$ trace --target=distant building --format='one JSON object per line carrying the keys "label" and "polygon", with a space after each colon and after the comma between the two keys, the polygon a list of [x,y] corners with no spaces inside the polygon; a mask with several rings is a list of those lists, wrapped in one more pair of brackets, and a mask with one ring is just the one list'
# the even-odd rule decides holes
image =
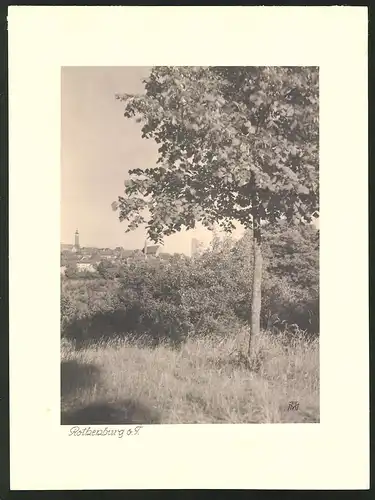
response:
{"label": "distant building", "polygon": [[145,241],[144,247],[142,250],[145,260],[146,259],[149,257],[153,257],[155,258],[159,256],[160,250],[160,246],[158,245],[147,246],[147,241]]}
{"label": "distant building", "polygon": [[144,249],[127,250],[120,246],[113,249],[109,248],[81,247],[80,242],[80,236],[77,228],[74,234],[74,245],[70,244],[61,244],[61,273],[64,274],[66,266],[76,266],[78,271],[87,271],[94,272],[97,265],[101,262],[110,262],[115,265],[128,264],[135,259],[160,258],[166,259],[170,258],[170,254],[164,254],[160,255],[161,245],[147,245],[147,241],[145,241]]}
{"label": "distant building", "polygon": [[93,248],[85,247],[81,247],[79,253],[83,255],[92,255],[96,252],[95,251]]}
{"label": "distant building", "polygon": [[78,228],[75,233],[75,241],[74,245],[72,249],[73,253],[74,251],[75,253],[80,251],[79,236]]}
{"label": "distant building", "polygon": [[135,259],[137,250],[126,250],[122,248],[121,253],[117,255],[116,261],[118,262],[119,261],[123,263],[128,263],[132,260]]}
{"label": "distant building", "polygon": [[84,271],[95,272],[96,270],[96,266],[99,264],[100,260],[96,258],[92,258],[90,255],[86,255],[81,257],[79,261],[76,264],[78,272],[79,271]]}
{"label": "distant building", "polygon": [[111,260],[114,258],[114,254],[112,250],[108,249],[104,249],[100,251],[98,256],[102,259]]}
{"label": "distant building", "polygon": [[61,251],[64,252],[71,252],[73,248],[73,244],[61,244]]}
{"label": "distant building", "polygon": [[136,250],[128,250],[122,249],[121,254],[120,253],[121,258],[126,258],[134,256]]}
{"label": "distant building", "polygon": [[199,251],[200,245],[200,243],[198,239],[197,238],[193,238],[191,242],[191,257],[193,257],[197,255]]}
{"label": "distant building", "polygon": [[171,258],[171,254],[163,252],[164,253],[160,252],[159,255],[158,255],[161,260],[169,261]]}
{"label": "distant building", "polygon": [[79,262],[77,263],[77,267],[78,271],[83,271],[94,272],[96,271],[96,267],[95,267],[97,263],[94,261],[87,261],[83,262]]}

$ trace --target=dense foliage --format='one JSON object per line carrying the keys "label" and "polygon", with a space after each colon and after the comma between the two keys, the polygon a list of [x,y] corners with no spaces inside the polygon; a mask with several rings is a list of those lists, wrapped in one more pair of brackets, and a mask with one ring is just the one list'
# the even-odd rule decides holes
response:
{"label": "dense foliage", "polygon": [[[118,97],[124,102],[126,118],[136,117],[143,125],[143,137],[154,139],[159,145],[159,167],[131,170],[131,177],[125,184],[125,196],[119,198],[120,219],[129,221],[128,231],[143,223],[147,223],[150,238],[158,242],[164,236],[180,230],[182,226],[192,228],[198,220],[208,227],[217,222],[225,228],[233,229],[233,220],[239,221],[246,227],[252,227],[254,203],[261,219],[275,221],[283,215],[290,219],[309,219],[318,206],[318,69],[311,67],[210,67],[155,67],[146,83],[146,93],[141,95],[123,95]],[[149,218],[141,212],[147,208],[150,214]]]}
{"label": "dense foliage", "polygon": [[[170,260],[135,260],[100,279],[90,280],[62,279],[62,335],[79,339],[128,334],[142,335],[152,339],[167,338],[176,341],[183,340],[186,335],[202,335],[215,333],[224,336],[234,330],[238,324],[248,322],[251,313],[250,309],[252,261],[252,239],[250,233],[246,233],[242,239],[236,242],[227,237],[222,241],[215,237],[211,247],[193,259],[180,255],[171,256]],[[319,332],[319,272],[318,231],[312,226],[297,227],[279,223],[268,227],[263,242],[265,261],[265,270],[263,282],[263,300],[262,328],[289,327],[292,323],[312,334]]]}

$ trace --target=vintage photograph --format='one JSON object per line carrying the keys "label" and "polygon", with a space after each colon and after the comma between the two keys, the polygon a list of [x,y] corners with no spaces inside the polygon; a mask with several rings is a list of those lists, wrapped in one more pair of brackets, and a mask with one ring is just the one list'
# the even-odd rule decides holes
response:
{"label": "vintage photograph", "polygon": [[268,423],[320,423],[319,318],[319,68],[310,66],[226,66],[86,67],[61,67],[61,251],[60,260],[61,294],[61,425]]}

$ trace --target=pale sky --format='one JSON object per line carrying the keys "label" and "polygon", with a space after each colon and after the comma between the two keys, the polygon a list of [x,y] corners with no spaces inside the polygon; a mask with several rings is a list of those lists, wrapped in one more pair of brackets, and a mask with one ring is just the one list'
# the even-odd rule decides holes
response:
{"label": "pale sky", "polygon": [[[81,246],[113,247],[122,246],[127,249],[142,248],[146,237],[145,229],[139,228],[135,231],[125,234],[126,222],[119,223],[118,214],[112,210],[111,203],[123,194],[124,181],[128,176],[128,169],[155,166],[157,158],[157,146],[151,139],[141,139],[141,125],[123,116],[123,104],[114,98],[116,93],[138,93],[143,91],[142,79],[147,76],[151,68],[141,67],[63,67],[62,72],[62,103],[61,188],[61,242],[66,243],[74,243],[74,232],[78,227]],[[200,226],[193,231],[181,232],[164,239],[164,251],[172,253],[177,252],[190,254],[192,237],[196,237],[207,245],[213,234]],[[239,236],[243,231],[239,229],[234,236]]]}

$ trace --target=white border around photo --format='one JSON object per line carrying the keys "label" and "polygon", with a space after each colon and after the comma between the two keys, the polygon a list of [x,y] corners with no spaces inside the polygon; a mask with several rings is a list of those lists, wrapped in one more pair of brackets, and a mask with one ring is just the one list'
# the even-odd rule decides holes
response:
{"label": "white border around photo", "polygon": [[[365,489],[369,487],[369,401],[368,242],[367,8],[361,7],[9,7],[9,30],[10,238],[10,441],[11,490],[135,489]],[[321,299],[320,360],[321,397],[320,424],[147,425],[136,438],[70,437],[68,427],[60,426],[60,195],[61,66],[133,66],[137,65],[312,65],[320,67],[320,273]]]}

